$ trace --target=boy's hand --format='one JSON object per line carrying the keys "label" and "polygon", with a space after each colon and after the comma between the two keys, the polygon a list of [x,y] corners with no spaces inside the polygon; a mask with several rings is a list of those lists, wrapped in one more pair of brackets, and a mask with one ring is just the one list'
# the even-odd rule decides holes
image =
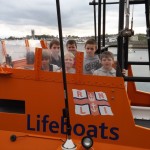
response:
{"label": "boy's hand", "polygon": [[125,69],[122,69],[122,74],[125,76],[127,76],[127,72],[129,72]]}

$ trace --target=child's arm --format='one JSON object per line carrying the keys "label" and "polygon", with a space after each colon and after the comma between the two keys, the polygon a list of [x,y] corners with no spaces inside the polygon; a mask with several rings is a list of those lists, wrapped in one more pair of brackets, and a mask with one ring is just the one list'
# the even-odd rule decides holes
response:
{"label": "child's arm", "polygon": [[126,69],[122,69],[122,72],[123,76],[127,76],[127,70]]}

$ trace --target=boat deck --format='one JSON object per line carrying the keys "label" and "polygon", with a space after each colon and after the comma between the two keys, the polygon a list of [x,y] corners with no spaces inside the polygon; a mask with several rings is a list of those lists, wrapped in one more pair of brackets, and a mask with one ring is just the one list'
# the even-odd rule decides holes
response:
{"label": "boat deck", "polygon": [[[1,149],[5,149],[10,150],[8,149],[15,150],[22,150],[20,149],[27,150],[43,150],[41,149],[48,150],[62,150],[61,145],[63,144],[65,139],[51,137],[49,136],[43,136],[28,134],[23,133],[19,132],[3,131],[1,129],[0,134],[3,136],[0,136],[0,141]],[[92,148],[88,150],[99,150],[97,149],[104,150],[141,150],[149,150],[147,149],[136,147],[130,147],[128,146],[111,144],[98,142],[94,142],[94,144]],[[86,150],[81,146],[81,142],[78,140],[74,140],[72,141],[76,144],[77,148],[76,150]],[[17,137],[15,141],[11,141],[12,135],[16,135]]]}

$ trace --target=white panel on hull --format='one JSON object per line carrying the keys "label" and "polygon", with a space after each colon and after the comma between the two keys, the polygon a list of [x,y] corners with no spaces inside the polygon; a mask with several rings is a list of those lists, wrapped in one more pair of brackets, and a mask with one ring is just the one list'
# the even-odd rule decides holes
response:
{"label": "white panel on hull", "polygon": [[131,106],[131,108],[134,119],[141,119],[146,120],[150,120],[150,107],[145,107],[135,106]]}

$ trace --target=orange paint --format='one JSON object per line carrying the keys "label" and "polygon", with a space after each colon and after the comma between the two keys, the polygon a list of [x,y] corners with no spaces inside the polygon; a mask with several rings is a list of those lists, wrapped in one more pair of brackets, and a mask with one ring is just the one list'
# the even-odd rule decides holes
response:
{"label": "orange paint", "polygon": [[[27,150],[42,150],[40,149],[49,150],[59,150],[66,136],[64,133],[66,130],[66,119],[62,119],[62,110],[65,106],[63,84],[61,72],[46,72],[41,70],[41,63],[42,49],[37,47],[35,54],[36,58],[35,59],[34,70],[29,70],[8,68],[4,68],[13,73],[8,76],[0,74],[0,99],[5,101],[8,100],[13,102],[13,100],[23,102],[21,106],[14,105],[19,109],[25,109],[23,113],[4,111],[2,111],[3,106],[1,104],[0,121],[0,148],[6,150],[13,149],[18,150],[22,149]],[[149,138],[150,140],[150,130],[146,128],[135,125],[130,106],[130,98],[132,103],[132,94],[129,98],[125,88],[123,78],[119,77],[109,77],[85,75],[82,74],[82,67],[83,62],[79,61],[76,61],[77,74],[67,74],[67,81],[70,119],[72,127],[72,138],[76,145],[78,150],[83,150],[80,143],[83,136],[89,135],[93,136],[94,143],[93,148],[96,150],[127,150],[139,150],[150,149]],[[106,95],[113,113],[113,116],[105,115],[89,115],[83,116],[75,114],[75,105],[73,97],[72,89],[85,90],[91,92],[104,92]],[[11,134],[14,134],[19,138],[14,142],[9,141]],[[83,53],[78,53],[77,56],[83,59]],[[83,96],[79,92],[79,96]],[[15,106],[12,104],[10,108]]]}
{"label": "orange paint", "polygon": [[25,39],[25,44],[27,52],[28,51],[30,51],[30,47],[29,40],[27,39]]}
{"label": "orange paint", "polygon": [[48,49],[47,42],[44,40],[40,40],[41,46],[43,49]]}
{"label": "orange paint", "polygon": [[[150,93],[141,91],[137,91],[136,88],[135,83],[133,82],[128,82],[127,86],[127,90],[129,98],[131,101],[131,105],[136,106],[145,106],[150,107]],[[128,72],[129,76],[133,76],[132,70],[131,68],[131,64],[128,69]]]}

